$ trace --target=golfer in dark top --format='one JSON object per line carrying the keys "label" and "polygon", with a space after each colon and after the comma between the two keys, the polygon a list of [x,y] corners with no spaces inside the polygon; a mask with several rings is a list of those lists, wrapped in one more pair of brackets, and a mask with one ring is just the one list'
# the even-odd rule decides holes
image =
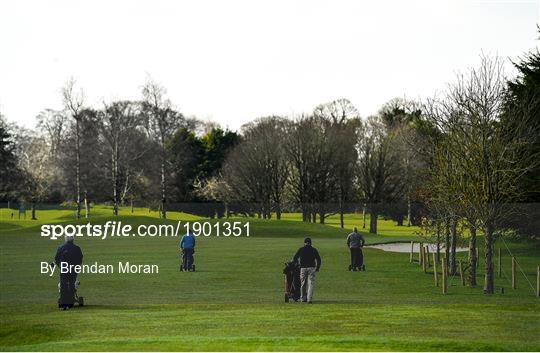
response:
{"label": "golfer in dark top", "polygon": [[319,271],[322,262],[319,254],[316,248],[312,247],[311,240],[308,236],[304,241],[304,246],[297,251],[292,261],[296,263],[299,261],[300,267],[301,291],[301,297],[302,301],[311,304],[315,285],[315,272]]}
{"label": "golfer in dark top", "polygon": [[75,286],[77,277],[77,273],[71,270],[71,267],[66,266],[65,264],[72,265],[81,265],[82,263],[83,255],[80,247],[74,244],[74,236],[65,236],[65,243],[58,248],[56,253],[55,260],[56,265],[61,268],[63,262],[67,270],[64,274],[60,270],[60,298],[58,303],[60,310],[66,310],[74,306]]}
{"label": "golfer in dark top", "polygon": [[365,266],[363,264],[363,257],[362,248],[365,242],[364,238],[358,233],[357,227],[354,227],[353,232],[348,235],[347,240],[347,246],[349,247],[351,256],[351,263],[349,267],[349,271],[365,270]]}

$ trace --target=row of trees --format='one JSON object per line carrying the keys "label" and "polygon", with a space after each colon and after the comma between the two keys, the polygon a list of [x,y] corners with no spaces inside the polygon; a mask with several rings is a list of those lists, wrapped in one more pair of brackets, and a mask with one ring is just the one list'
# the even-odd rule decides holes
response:
{"label": "row of trees", "polygon": [[493,251],[496,231],[511,229],[520,235],[538,237],[538,211],[526,204],[539,202],[540,178],[540,55],[536,51],[515,65],[520,75],[508,82],[503,73],[503,64],[499,58],[482,57],[479,67],[459,76],[441,97],[428,100],[422,104],[395,99],[384,106],[378,115],[362,120],[349,101],[342,99],[318,106],[313,113],[292,120],[274,116],[257,120],[243,127],[243,141],[234,148],[226,161],[221,174],[200,187],[203,196],[226,203],[245,202],[256,205],[258,215],[267,219],[274,210],[279,219],[281,210],[292,205],[301,211],[303,220],[323,223],[329,213],[339,212],[343,223],[343,213],[349,210],[347,204],[367,206],[370,214],[370,233],[377,233],[377,216],[382,213],[399,221],[407,215],[409,222],[419,219],[438,245],[437,258],[443,247],[451,275],[457,272],[456,251],[458,239],[467,237],[469,241],[469,284],[476,287],[477,249],[476,237],[480,231],[484,236],[485,268],[484,292],[494,292]]}
{"label": "row of trees", "polygon": [[193,185],[196,179],[209,177],[219,170],[228,150],[238,142],[239,135],[230,131],[225,131],[212,124],[205,124],[193,118],[186,118],[172,106],[163,87],[150,80],[143,88],[141,101],[116,101],[103,104],[101,108],[95,108],[85,105],[83,92],[76,87],[75,81],[69,80],[62,91],[65,108],[61,110],[46,109],[37,116],[37,130],[28,130],[7,124],[2,117],[0,128],[2,135],[2,183],[1,198],[6,201],[27,202],[34,211],[35,203],[73,201],[78,219],[84,207],[86,218],[90,213],[90,202],[107,202],[112,204],[114,216],[118,214],[120,205],[136,202],[143,202],[159,209],[162,217],[166,217],[166,202],[196,201]]}
{"label": "row of trees", "polygon": [[216,200],[229,204],[250,204],[262,218],[269,218],[274,211],[278,220],[283,209],[301,211],[303,221],[324,223],[329,214],[339,213],[343,224],[343,213],[356,209],[359,203],[369,205],[371,215],[370,232],[377,233],[377,215],[382,212],[402,219],[407,207],[395,211],[395,205],[404,205],[414,187],[412,160],[405,136],[411,130],[410,123],[416,120],[412,105],[402,100],[393,100],[384,107],[380,115],[371,117],[366,121],[361,119],[355,107],[345,98],[317,106],[312,114],[305,114],[293,119],[276,116],[262,118],[245,125],[242,130],[242,141],[229,155],[220,174],[197,187],[201,195],[209,200]]}
{"label": "row of trees", "polygon": [[2,169],[1,198],[24,200],[29,202],[73,200],[79,218],[83,204],[88,218],[90,202],[110,202],[116,216],[120,205],[134,200],[155,204],[163,218],[175,203],[205,201],[217,206],[203,211],[208,215],[238,212],[280,219],[283,211],[299,211],[303,221],[324,223],[329,215],[340,214],[342,228],[344,213],[361,210],[370,213],[369,232],[376,234],[378,215],[423,226],[438,245],[437,257],[443,247],[451,274],[456,272],[456,247],[459,238],[469,237],[469,285],[476,286],[476,238],[479,231],[485,235],[485,292],[493,293],[493,248],[496,230],[512,229],[522,235],[536,237],[538,218],[523,202],[538,202],[540,186],[540,56],[536,50],[515,65],[520,75],[508,82],[504,76],[500,59],[483,57],[480,66],[462,75],[439,97],[420,102],[395,99],[384,105],[377,115],[362,119],[350,100],[340,99],[319,105],[310,113],[291,118],[276,116],[260,118],[243,126],[240,134],[206,126],[196,119],[184,117],[166,97],[165,88],[150,80],[143,88],[141,100],[105,103],[98,109],[87,106],[74,81],[69,81],[63,89],[64,110],[45,110],[38,117],[38,129],[31,131],[10,128],[3,120],[0,126]]}

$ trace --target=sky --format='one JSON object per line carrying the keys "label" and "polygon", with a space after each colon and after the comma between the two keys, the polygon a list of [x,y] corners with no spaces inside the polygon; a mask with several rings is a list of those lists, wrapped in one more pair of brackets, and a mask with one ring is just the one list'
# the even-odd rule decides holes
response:
{"label": "sky", "polygon": [[169,98],[184,115],[218,123],[233,130],[255,118],[271,115],[293,115],[312,111],[316,105],[340,98],[350,99],[363,117],[376,113],[383,104],[393,98],[421,99],[441,93],[456,74],[478,64],[480,54],[498,55],[506,60],[508,76],[514,75],[510,61],[539,46],[537,25],[540,21],[540,0],[437,0],[307,1],[255,0],[143,1],[14,0],[0,2],[0,113],[10,121],[29,127],[35,127],[35,118],[44,108],[62,109],[61,88],[71,76],[84,91],[87,105],[98,108],[115,99],[141,99],[141,87],[149,77],[165,86]]}

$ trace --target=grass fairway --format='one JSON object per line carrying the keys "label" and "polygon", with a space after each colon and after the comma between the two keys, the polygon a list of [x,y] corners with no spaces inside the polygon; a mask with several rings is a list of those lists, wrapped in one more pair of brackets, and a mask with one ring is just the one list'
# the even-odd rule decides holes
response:
{"label": "grass fairway", "polygon": [[[523,276],[518,278],[518,290],[512,290],[505,278],[496,278],[496,287],[505,286],[505,294],[483,295],[481,289],[483,270],[479,271],[479,288],[462,287],[458,278],[452,278],[447,296],[434,286],[432,274],[424,274],[417,264],[409,264],[409,254],[390,253],[374,249],[364,249],[367,272],[347,272],[349,257],[344,238],[348,231],[339,229],[336,217],[328,219],[328,225],[304,224],[294,215],[286,215],[282,221],[248,219],[251,225],[251,237],[199,237],[196,255],[197,273],[178,272],[177,238],[126,238],[102,240],[89,238],[76,239],[85,254],[85,262],[116,263],[120,261],[159,264],[159,274],[136,275],[132,274],[85,274],[80,276],[80,294],[86,298],[87,306],[64,312],[56,310],[57,276],[49,277],[39,273],[39,261],[51,261],[60,240],[54,241],[39,237],[39,225],[47,223],[74,223],[72,210],[51,210],[38,212],[39,221],[13,220],[5,208],[0,212],[0,278],[0,350],[78,351],[113,350],[265,350],[272,351],[393,350],[436,351],[443,350],[540,351],[540,303]],[[323,266],[318,276],[313,305],[283,302],[282,262],[291,257],[306,235],[311,236],[323,259]],[[122,217],[110,218],[110,208],[94,208],[92,223],[120,220],[133,225],[162,223],[155,212],[137,208],[132,215],[127,208],[121,210]],[[511,248],[533,285],[540,256],[540,250],[532,244],[510,243]],[[416,240],[415,228],[397,227],[389,221],[380,221],[381,236],[367,236],[368,243]],[[172,220],[196,220],[194,216],[170,212]],[[360,216],[348,215],[347,226],[361,223]],[[508,272],[510,259],[506,257],[503,263]]]}

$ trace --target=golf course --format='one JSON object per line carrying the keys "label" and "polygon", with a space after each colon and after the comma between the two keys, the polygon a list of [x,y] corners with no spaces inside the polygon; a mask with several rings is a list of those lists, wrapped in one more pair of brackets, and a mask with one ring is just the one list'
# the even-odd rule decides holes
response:
{"label": "golf course", "polygon": [[[40,237],[40,226],[44,224],[87,224],[86,219],[74,220],[74,209],[59,207],[37,211],[37,220],[11,218],[12,210],[0,209],[0,350],[5,351],[225,351],[347,351],[380,350],[427,351],[540,351],[540,300],[535,297],[536,268],[540,260],[540,249],[535,243],[504,241],[521,266],[515,290],[509,281],[511,256],[505,246],[502,252],[503,277],[495,277],[495,295],[483,294],[483,255],[481,246],[477,288],[462,286],[459,275],[448,278],[448,294],[434,284],[432,266],[425,273],[416,261],[418,253],[411,264],[409,253],[386,252],[368,247],[364,248],[366,272],[348,272],[347,267],[350,260],[345,238],[354,226],[358,226],[368,245],[382,243],[423,241],[419,227],[396,226],[394,221],[379,218],[379,235],[370,235],[362,228],[362,214],[346,214],[345,229],[340,229],[338,216],[330,216],[324,224],[302,222],[300,214],[283,214],[282,220],[239,217],[215,220],[169,211],[167,220],[160,219],[158,213],[144,208],[120,208],[119,216],[113,217],[110,206],[94,206],[89,221],[94,225],[116,220],[131,225],[205,221],[211,222],[236,221],[250,224],[250,237],[198,236],[195,256],[196,272],[179,272],[178,237],[75,238],[84,253],[84,263],[114,263],[125,261],[135,264],[158,264],[158,274],[81,274],[78,295],[84,296],[85,306],[59,312],[56,303],[58,296],[58,272],[51,276],[40,273],[40,262],[53,262],[56,249],[64,240]],[[322,258],[322,267],[317,275],[313,305],[298,303],[284,303],[283,263],[294,255],[306,236],[311,237]],[[466,261],[468,252],[458,252],[458,260]],[[495,252],[504,245],[498,239],[495,244]],[[479,245],[484,241],[479,233]]]}

